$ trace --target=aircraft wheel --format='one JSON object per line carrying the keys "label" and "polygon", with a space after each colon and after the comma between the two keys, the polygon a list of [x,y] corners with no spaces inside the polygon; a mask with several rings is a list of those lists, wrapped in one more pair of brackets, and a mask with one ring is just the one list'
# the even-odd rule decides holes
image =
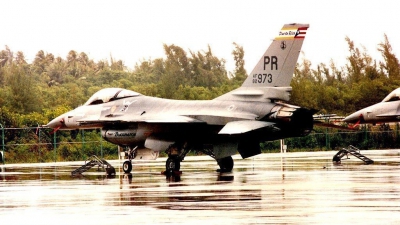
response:
{"label": "aircraft wheel", "polygon": [[180,169],[180,160],[176,158],[169,157],[166,162],[166,172],[170,174],[174,173],[175,171],[179,171]]}
{"label": "aircraft wheel", "polygon": [[231,156],[227,156],[229,157],[222,158],[217,160],[217,162],[220,168],[220,169],[216,171],[220,172],[231,172],[233,168],[234,164],[234,162]]}
{"label": "aircraft wheel", "polygon": [[123,164],[123,171],[126,173],[130,173],[132,170],[132,163],[129,161],[125,161]]}

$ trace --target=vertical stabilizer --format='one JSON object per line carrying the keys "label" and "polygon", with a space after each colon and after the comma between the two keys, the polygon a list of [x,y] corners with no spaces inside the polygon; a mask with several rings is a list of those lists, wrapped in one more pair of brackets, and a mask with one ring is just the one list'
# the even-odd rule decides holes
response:
{"label": "vertical stabilizer", "polygon": [[219,100],[247,100],[251,101],[270,100],[289,100],[291,88],[290,85],[294,72],[295,68],[309,24],[293,24],[285,24],[282,28],[277,36],[263,55],[253,70],[244,82],[241,87],[217,98]]}
{"label": "vertical stabilizer", "polygon": [[285,87],[290,86],[290,84],[302,45],[309,25],[307,24],[285,24],[279,33],[279,34],[273,41],[243,84],[242,87]]}

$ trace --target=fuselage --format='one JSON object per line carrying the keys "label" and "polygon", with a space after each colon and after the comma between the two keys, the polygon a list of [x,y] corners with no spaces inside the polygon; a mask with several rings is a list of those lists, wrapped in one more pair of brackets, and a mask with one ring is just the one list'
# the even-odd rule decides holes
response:
{"label": "fuselage", "polygon": [[182,139],[186,141],[205,140],[211,140],[221,138],[235,138],[235,134],[229,137],[217,133],[228,123],[234,121],[267,121],[275,123],[278,129],[265,128],[252,132],[250,137],[260,140],[272,140],[285,137],[302,136],[309,133],[312,129],[312,114],[308,111],[295,106],[280,103],[268,102],[204,100],[173,100],[140,95],[124,98],[100,104],[86,104],[64,114],[51,121],[47,126],[63,130],[88,129],[101,128],[105,139],[113,143],[121,145],[142,145],[150,136],[161,136],[161,138],[173,140]]}
{"label": "fuselage", "polygon": [[56,127],[61,126],[60,129],[90,129],[103,127],[109,122],[116,120],[124,122],[165,122],[188,122],[186,121],[179,121],[179,116],[184,116],[189,119],[193,119],[193,124],[198,120],[211,125],[218,125],[222,126],[231,121],[240,120],[256,120],[262,118],[267,114],[271,112],[271,109],[277,104],[273,103],[263,103],[228,101],[206,100],[173,100],[144,96],[130,97],[102,104],[90,105],[83,105],[56,118],[47,125],[50,127]]}

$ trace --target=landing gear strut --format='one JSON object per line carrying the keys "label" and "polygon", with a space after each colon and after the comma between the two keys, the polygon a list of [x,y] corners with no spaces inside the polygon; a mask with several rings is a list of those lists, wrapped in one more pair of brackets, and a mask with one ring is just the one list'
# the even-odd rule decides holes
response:
{"label": "landing gear strut", "polygon": [[217,158],[217,162],[220,168],[220,169],[217,170],[217,172],[231,172],[233,168],[234,164],[234,162],[231,156],[229,156],[224,158],[218,159]]}
{"label": "landing gear strut", "polygon": [[168,153],[168,158],[166,162],[166,168],[165,175],[168,177],[174,176],[178,176],[181,174],[180,169],[180,164],[181,162],[189,151],[189,150],[183,148],[175,144],[171,144],[166,151],[167,155]]}
{"label": "landing gear strut", "polygon": [[130,173],[132,170],[132,158],[133,160],[136,156],[136,151],[137,147],[133,148],[129,147],[128,150],[129,151],[125,151],[125,155],[126,155],[128,160],[127,160],[124,162],[122,167],[124,172],[126,173]]}

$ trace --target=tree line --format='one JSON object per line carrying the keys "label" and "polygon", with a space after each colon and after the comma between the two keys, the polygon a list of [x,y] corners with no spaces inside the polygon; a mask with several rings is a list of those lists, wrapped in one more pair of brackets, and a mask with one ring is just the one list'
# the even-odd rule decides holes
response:
{"label": "tree line", "polygon": [[293,88],[291,101],[296,104],[310,108],[318,109],[322,113],[335,113],[339,115],[347,115],[359,109],[379,102],[394,89],[399,87],[400,81],[400,74],[399,61],[393,51],[387,36],[384,34],[384,41],[378,44],[377,49],[382,55],[383,61],[378,61],[370,56],[365,48],[358,48],[350,38],[346,37],[349,52],[346,58],[346,64],[340,67],[331,62],[329,64],[321,63],[314,68],[311,67],[311,62],[305,59],[296,67],[294,79],[291,84]]}
{"label": "tree line", "polygon": [[[14,53],[7,45],[0,53],[0,122],[5,128],[16,127],[35,127],[46,123],[57,116],[82,104],[95,92],[105,87],[119,87],[129,89],[146,95],[166,98],[179,99],[201,100],[214,98],[240,86],[248,74],[244,67],[244,48],[233,42],[232,54],[235,64],[234,71],[226,71],[225,60],[214,55],[210,46],[204,50],[195,52],[191,50],[187,51],[176,45],[163,45],[165,57],[161,58],[143,60],[135,64],[133,68],[129,69],[124,62],[113,58],[96,61],[90,59],[86,53],[71,50],[65,58],[55,56],[42,50],[38,51],[33,61],[28,63],[22,51]],[[350,38],[344,38],[348,45],[348,52],[342,54],[346,59],[346,65],[336,65],[332,62],[313,65],[309,60],[303,59],[297,64],[293,79],[291,84],[293,88],[290,103],[304,107],[319,110],[318,113],[334,113],[340,115],[347,115],[356,110],[381,101],[388,93],[399,86],[400,82],[399,62],[391,47],[388,37],[384,34],[382,42],[377,45],[377,49],[381,53],[383,60],[379,61],[372,58],[364,47],[358,48]],[[23,141],[15,132],[7,131],[5,135],[5,143],[20,141],[28,143],[38,139],[36,134],[27,135]],[[82,138],[79,133],[71,136],[71,132],[63,131],[57,137],[59,142],[76,138]],[[42,135],[50,137],[50,131]],[[35,151],[27,147],[26,151]],[[69,151],[70,146],[63,146]],[[92,137],[97,140],[98,134]],[[9,148],[10,153],[14,150]]]}

